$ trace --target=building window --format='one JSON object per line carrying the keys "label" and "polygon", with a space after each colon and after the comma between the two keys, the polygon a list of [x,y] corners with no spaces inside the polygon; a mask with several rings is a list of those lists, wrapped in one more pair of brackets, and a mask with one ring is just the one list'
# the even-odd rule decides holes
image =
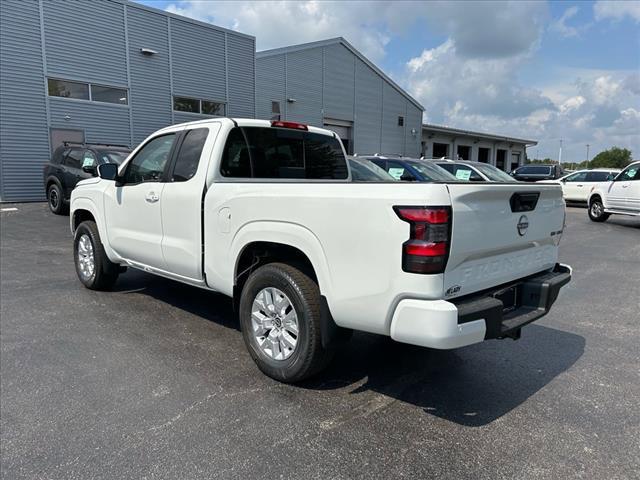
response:
{"label": "building window", "polygon": [[207,114],[205,115],[225,116],[225,105],[224,103],[185,97],[174,97],[174,105],[173,107],[174,111]]}
{"label": "building window", "polygon": [[471,147],[469,146],[459,145],[457,148],[457,159],[462,160],[470,160]]}
{"label": "building window", "polygon": [[398,116],[398,126],[404,126],[404,117],[402,116]]}
{"label": "building window", "polygon": [[489,163],[489,159],[490,149],[488,148],[480,147],[478,150],[478,161],[484,163]]}
{"label": "building window", "polygon": [[196,99],[187,98],[181,97],[174,97],[174,110],[176,111],[196,113],[200,113],[200,101]]}
{"label": "building window", "polygon": [[65,98],[87,100],[99,102],[122,104],[126,105],[128,102],[128,94],[127,89],[98,85],[81,82],[48,78],[48,95]]}
{"label": "building window", "polygon": [[54,96],[66,98],[89,100],[89,85],[86,83],[54,79],[48,78],[48,92],[49,96]]}
{"label": "building window", "polygon": [[449,154],[449,146],[448,144],[438,143],[433,143],[433,147],[432,158],[448,158]]}
{"label": "building window", "polygon": [[224,116],[225,112],[225,105],[222,103],[203,100],[201,102],[202,112],[203,114],[220,116]]}
{"label": "building window", "polygon": [[272,101],[271,104],[271,111],[272,115],[271,116],[271,120],[281,120],[281,116],[280,103],[279,101]]}
{"label": "building window", "polygon": [[126,105],[128,103],[127,90],[113,87],[95,85],[91,84],[91,100],[98,102],[114,103]]}

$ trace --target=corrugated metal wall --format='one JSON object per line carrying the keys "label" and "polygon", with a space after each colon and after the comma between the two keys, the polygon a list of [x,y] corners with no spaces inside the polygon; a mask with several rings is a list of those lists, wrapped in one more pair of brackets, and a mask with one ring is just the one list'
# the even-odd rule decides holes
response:
{"label": "corrugated metal wall", "polygon": [[[208,117],[204,115],[172,111],[173,95],[227,102],[227,115],[255,117],[255,38],[169,15],[150,8],[121,0],[67,1],[1,0],[2,48],[0,123],[0,199],[4,201],[43,200],[42,167],[49,159],[49,128],[84,129],[86,141],[135,145],[155,130],[166,125]],[[129,89],[129,106],[46,96],[46,77],[74,80]],[[140,48],[147,48],[158,52],[152,56],[142,54]]]}
{"label": "corrugated metal wall", "polygon": [[[131,6],[127,6],[127,15],[130,79],[130,99],[133,128],[133,143],[137,144],[154,131],[172,123],[172,106],[169,55],[168,20],[166,16],[139,9]],[[149,56],[140,55],[140,48],[148,48],[159,53]]]}
{"label": "corrugated metal wall", "polygon": [[225,45],[224,32],[218,31],[202,26],[170,18],[171,32],[171,58],[173,74],[173,90],[175,95],[189,96],[211,100],[226,101]]}
{"label": "corrugated metal wall", "polygon": [[116,86],[127,86],[127,73],[123,6],[116,3],[104,1],[97,2],[93,1],[43,1],[45,34],[46,66],[48,76],[82,80]]}
{"label": "corrugated metal wall", "polygon": [[285,82],[285,55],[280,55],[261,58],[256,58],[256,87],[257,97],[256,102],[257,118],[268,119],[272,118],[271,102],[276,101],[280,102],[282,118],[285,118],[286,99]]}
{"label": "corrugated metal wall", "polygon": [[322,126],[322,67],[322,49],[318,48],[287,54],[286,61],[287,83],[287,98],[295,99],[295,102],[286,104],[286,119]]}
{"label": "corrugated metal wall", "polygon": [[355,91],[356,115],[356,119],[354,131],[354,152],[363,154],[367,153],[371,154],[381,152],[382,125],[382,87],[383,79],[360,59],[356,59],[356,83],[357,87]]}
{"label": "corrugated metal wall", "polygon": [[353,121],[354,117],[355,62],[356,57],[341,44],[335,44],[324,48],[324,87],[323,91],[324,105],[324,116],[330,118]]}
{"label": "corrugated metal wall", "polygon": [[[257,97],[257,117],[267,119],[271,117],[271,102],[280,99],[283,119],[303,122],[322,127],[325,119],[340,120],[353,123],[352,131],[354,152],[362,154],[379,152],[418,156],[420,152],[420,139],[422,110],[401,93],[386,80],[342,44],[335,43],[265,56],[257,59],[256,83]],[[404,117],[404,126],[398,126],[398,116]],[[284,103],[288,97],[295,99],[295,103]],[[410,133],[413,128],[418,133],[414,136]]]}
{"label": "corrugated metal wall", "polygon": [[46,104],[38,2],[33,0],[10,0],[0,2],[0,201],[37,200],[42,197],[42,166],[49,156],[49,147]]}
{"label": "corrugated metal wall", "polygon": [[255,92],[255,39],[231,35],[227,35],[228,77],[228,115],[237,117],[252,118],[256,117]]}

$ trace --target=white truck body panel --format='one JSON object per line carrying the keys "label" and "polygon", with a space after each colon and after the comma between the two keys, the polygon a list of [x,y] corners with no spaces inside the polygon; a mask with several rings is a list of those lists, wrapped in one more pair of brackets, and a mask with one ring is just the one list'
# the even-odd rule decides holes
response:
{"label": "white truck body panel", "polygon": [[[455,304],[445,301],[504,284],[555,267],[558,254],[557,245],[563,228],[564,204],[560,186],[535,184],[354,183],[347,181],[235,179],[221,177],[220,162],[228,133],[235,125],[271,127],[268,121],[219,119],[172,126],[155,133],[140,146],[161,135],[193,128],[210,129],[196,174],[186,183],[152,182],[117,187],[114,181],[95,179],[80,182],[72,194],[71,211],[72,229],[75,211],[86,210],[95,218],[109,260],[233,296],[238,258],[251,242],[269,242],[292,246],[304,253],[315,270],[321,294],[326,298],[332,317],[339,326],[391,336],[400,341],[439,348],[452,348],[483,340],[485,330],[483,319],[457,327]],[[425,275],[405,272],[402,268],[402,246],[409,236],[409,225],[394,212],[393,206],[444,206],[453,209],[449,259],[444,273]],[[540,192],[536,210],[523,213],[510,211],[509,199],[513,194],[533,192]],[[525,214],[529,223],[525,235],[518,234],[518,225]],[[119,169],[121,174],[141,147],[137,147]],[[309,127],[309,131],[333,136],[328,130]],[[426,319],[419,311],[430,314]]]}

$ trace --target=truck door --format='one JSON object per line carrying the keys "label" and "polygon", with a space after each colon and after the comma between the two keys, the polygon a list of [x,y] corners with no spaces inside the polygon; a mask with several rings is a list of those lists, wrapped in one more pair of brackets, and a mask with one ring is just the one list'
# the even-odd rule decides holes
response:
{"label": "truck door", "polygon": [[606,207],[615,210],[631,210],[636,202],[640,203],[635,197],[638,195],[635,191],[638,187],[638,181],[634,179],[640,168],[639,164],[634,164],[627,167],[623,172],[618,175],[614,181],[610,183],[606,196]]}
{"label": "truck door", "polygon": [[212,124],[184,131],[168,169],[167,181],[163,189],[162,222],[163,227],[162,250],[168,272],[197,280],[202,280],[202,204],[209,160],[220,125]]}
{"label": "truck door", "polygon": [[147,142],[124,167],[124,171],[121,171],[119,181],[108,187],[105,192],[105,214],[108,227],[107,232],[111,247],[123,258],[142,265],[166,271],[166,265],[162,252],[162,222],[161,211],[163,204],[164,175],[170,159],[178,131],[155,137]]}

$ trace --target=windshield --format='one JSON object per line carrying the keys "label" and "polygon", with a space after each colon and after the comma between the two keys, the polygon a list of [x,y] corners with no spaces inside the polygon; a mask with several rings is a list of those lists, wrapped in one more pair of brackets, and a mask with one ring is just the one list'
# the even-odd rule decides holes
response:
{"label": "windshield", "polygon": [[97,151],[99,158],[100,163],[115,163],[119,165],[126,159],[130,152],[124,151],[118,151],[100,150]]}
{"label": "windshield", "polygon": [[479,163],[473,166],[492,181],[501,182],[512,182],[515,180],[510,175],[494,166],[489,164]]}
{"label": "windshield", "polygon": [[516,172],[518,174],[531,174],[550,175],[552,167],[546,166],[524,166],[517,169]]}
{"label": "windshield", "polygon": [[432,162],[420,161],[407,161],[407,163],[417,170],[429,181],[435,181],[454,182],[459,180],[454,176],[436,164]]}
{"label": "windshield", "polygon": [[371,181],[375,182],[380,181],[396,181],[396,179],[385,171],[385,170],[374,164],[365,160],[364,161],[348,158],[353,180],[357,182],[364,182]]}

